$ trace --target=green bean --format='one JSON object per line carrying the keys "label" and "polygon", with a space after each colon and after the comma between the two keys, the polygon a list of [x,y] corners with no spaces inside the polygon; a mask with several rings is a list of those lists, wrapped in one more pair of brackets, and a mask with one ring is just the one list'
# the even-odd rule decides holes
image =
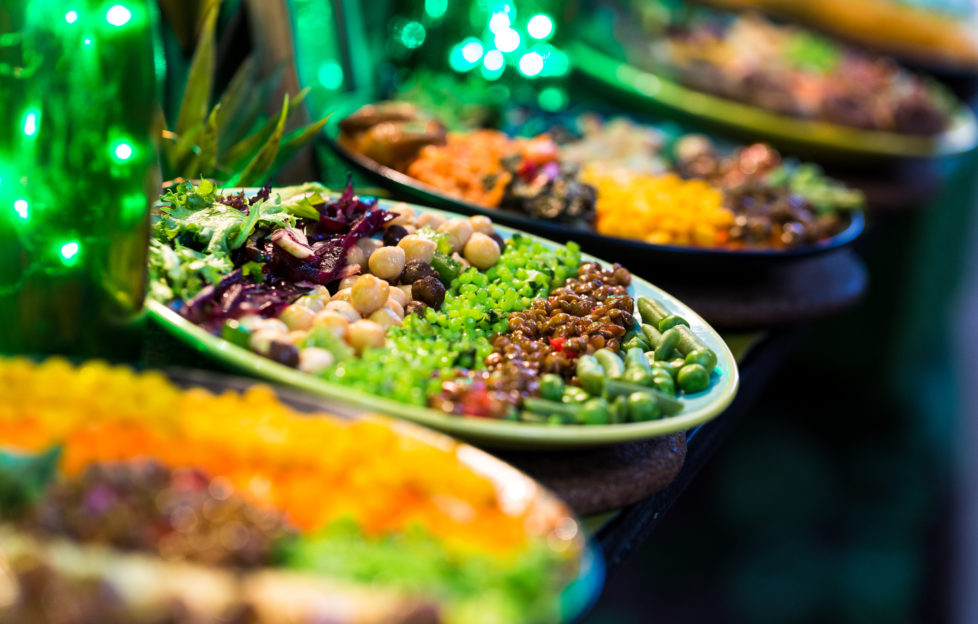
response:
{"label": "green bean", "polygon": [[645,297],[639,297],[637,304],[638,310],[643,322],[656,327],[660,321],[669,315],[668,311],[658,301]]}
{"label": "green bean", "polygon": [[689,327],[688,322],[680,316],[672,314],[660,320],[657,326],[661,333],[669,329],[678,325],[684,325]]}
{"label": "green bean", "polygon": [[680,339],[679,331],[675,328],[670,328],[662,333],[662,340],[655,349],[654,354],[654,360],[659,361],[667,360],[679,343]]}
{"label": "green bean", "polygon": [[647,342],[641,338],[637,335],[622,344],[622,349],[640,348],[646,350],[650,348]]}
{"label": "green bean", "polygon": [[609,424],[611,417],[608,402],[602,398],[592,398],[583,404],[578,415],[583,424]]}
{"label": "green bean", "polygon": [[683,357],[676,357],[676,358],[669,360],[668,364],[675,369],[676,375],[678,372],[682,367],[686,365],[686,363]]}
{"label": "green bean", "polygon": [[698,364],[687,364],[678,373],[677,380],[680,387],[684,392],[690,394],[702,391],[709,387],[709,374],[704,367]]}
{"label": "green bean", "polygon": [[717,356],[711,349],[695,349],[687,354],[684,360],[686,364],[700,364],[709,372],[715,368],[717,363]]}
{"label": "green bean", "polygon": [[625,364],[625,369],[638,368],[651,372],[651,365],[649,359],[646,355],[644,350],[640,348],[633,348],[626,351]]}
{"label": "green bean", "polygon": [[687,326],[680,325],[673,328],[680,334],[680,340],[677,346],[678,350],[684,357],[696,349],[709,349]]}
{"label": "green bean", "polygon": [[606,377],[617,379],[621,377],[625,371],[625,366],[618,354],[606,348],[595,351],[594,356],[602,367]]}
{"label": "green bean", "polygon": [[539,414],[526,410],[520,411],[519,417],[520,421],[529,423],[540,424],[547,424],[550,416],[543,414]]}
{"label": "green bean", "polygon": [[590,398],[590,395],[581,387],[569,385],[565,385],[561,399],[562,403],[582,403]]}
{"label": "green bean", "polygon": [[550,373],[543,375],[540,379],[540,394],[542,398],[553,401],[561,401],[564,389],[564,384],[563,379],[558,375]]}
{"label": "green bean", "polygon": [[649,347],[653,349],[662,341],[662,334],[653,326],[649,324],[642,324],[641,329],[647,340]]}
{"label": "green bean", "polygon": [[629,419],[634,422],[643,422],[658,419],[661,415],[661,408],[658,400],[648,393],[642,392],[634,392],[628,396],[627,402]]}
{"label": "green bean", "polygon": [[610,405],[609,411],[611,423],[615,424],[627,422],[629,420],[627,398],[623,395],[622,395],[615,398]]}
{"label": "green bean", "polygon": [[605,381],[605,377],[604,370],[596,358],[591,355],[581,355],[578,359],[576,367],[576,371],[579,383],[590,395],[595,396],[601,395]]}
{"label": "green bean", "polygon": [[661,392],[670,396],[676,396],[676,387],[673,378],[664,372],[657,374],[653,371],[652,383],[652,387]]}
{"label": "green bean", "polygon": [[532,397],[528,397],[523,400],[524,412],[529,412],[540,415],[549,416],[556,415],[562,418],[565,422],[570,423],[576,422],[577,420],[580,407],[578,405],[570,404]]}
{"label": "green bean", "polygon": [[676,361],[675,359],[670,361],[656,361],[652,363],[652,371],[654,376],[658,370],[674,379],[677,374],[679,369],[685,364],[682,360]]}
{"label": "green bean", "polygon": [[610,400],[622,395],[629,395],[635,392],[644,392],[649,394],[654,397],[659,402],[662,413],[666,415],[673,415],[680,412],[683,407],[683,403],[675,398],[666,395],[653,389],[637,385],[620,380],[609,380],[606,384],[606,396]]}
{"label": "green bean", "polygon": [[650,368],[647,370],[638,366],[634,366],[630,368],[626,368],[624,375],[620,378],[622,381],[643,386],[651,387],[653,383],[653,375]]}

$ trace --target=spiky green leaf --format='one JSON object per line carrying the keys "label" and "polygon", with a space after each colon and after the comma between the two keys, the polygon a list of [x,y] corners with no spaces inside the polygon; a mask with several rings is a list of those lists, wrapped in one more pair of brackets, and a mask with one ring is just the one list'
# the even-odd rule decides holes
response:
{"label": "spiky green leaf", "polygon": [[230,183],[231,186],[252,186],[264,181],[268,170],[275,160],[283,134],[290,107],[290,97],[286,95],[282,108],[278,116],[274,131],[259,151],[240,174],[234,177]]}
{"label": "spiky green leaf", "polygon": [[218,12],[217,8],[212,8],[205,18],[199,40],[194,53],[188,73],[187,82],[180,108],[175,130],[178,135],[185,136],[195,125],[201,125],[207,114],[212,87],[215,64],[215,28]]}

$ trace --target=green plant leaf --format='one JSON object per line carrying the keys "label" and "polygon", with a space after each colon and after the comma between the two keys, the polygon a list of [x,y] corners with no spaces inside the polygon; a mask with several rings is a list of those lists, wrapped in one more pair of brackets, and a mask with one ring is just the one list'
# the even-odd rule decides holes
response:
{"label": "green plant leaf", "polygon": [[252,94],[257,76],[256,59],[250,54],[240,65],[219,100],[220,110],[217,121],[220,136],[227,139],[229,143],[233,143],[233,131],[247,121],[249,126],[254,120],[244,119],[243,113],[253,110],[257,118],[258,108],[249,105],[253,102]]}
{"label": "green plant leaf", "polygon": [[276,171],[287,163],[312,140],[320,133],[328,118],[327,117],[320,120],[293,131],[284,137],[274,164],[272,165],[271,170]]}
{"label": "green plant leaf", "polygon": [[219,11],[215,7],[210,9],[204,21],[199,41],[196,47],[188,73],[187,81],[175,129],[176,133],[181,136],[186,136],[193,127],[201,124],[207,113],[213,81],[215,65],[215,25]]}
{"label": "green plant leaf", "polygon": [[[256,153],[260,146],[265,144],[274,131],[277,124],[277,118],[271,118],[261,130],[247,137],[229,149],[222,159],[223,163],[233,169],[239,168]],[[287,100],[287,119],[304,99],[309,89],[305,89],[296,96]]]}
{"label": "green plant leaf", "polygon": [[25,454],[0,450],[0,518],[9,518],[23,511],[41,496],[47,486],[55,478],[62,449],[59,444],[37,454]]}
{"label": "green plant leaf", "polygon": [[211,112],[200,136],[197,153],[189,166],[181,175],[186,178],[195,178],[200,177],[205,178],[214,176],[216,172],[218,129],[218,120],[220,109],[219,103]]}
{"label": "green plant leaf", "polygon": [[239,142],[263,125],[260,121],[264,105],[278,87],[284,71],[277,67],[268,77],[257,79],[253,84],[249,85],[250,91],[244,99],[242,106],[235,116],[229,119],[226,126],[222,128],[219,146],[221,155],[225,153],[231,146]]}
{"label": "green plant leaf", "polygon": [[272,134],[240,175],[236,176],[229,182],[229,186],[249,186],[254,185],[260,181],[274,161],[279,149],[280,142],[282,138],[286,122],[290,109],[290,97],[286,94],[282,108],[279,114],[274,130]]}

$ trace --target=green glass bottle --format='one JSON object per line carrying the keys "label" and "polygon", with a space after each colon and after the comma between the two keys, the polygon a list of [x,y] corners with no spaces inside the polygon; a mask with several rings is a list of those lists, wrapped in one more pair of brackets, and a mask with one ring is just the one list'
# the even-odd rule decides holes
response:
{"label": "green glass bottle", "polygon": [[0,35],[5,48],[0,67],[0,337],[0,353],[62,354],[128,359],[137,355],[145,289],[150,207],[157,196],[160,182],[155,138],[158,86],[154,4],[145,0],[28,0],[20,32]]}

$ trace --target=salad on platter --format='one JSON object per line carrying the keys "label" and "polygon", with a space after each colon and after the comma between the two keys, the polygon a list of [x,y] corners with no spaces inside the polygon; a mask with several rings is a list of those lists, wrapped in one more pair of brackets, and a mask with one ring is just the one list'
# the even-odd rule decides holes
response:
{"label": "salad on platter", "polygon": [[172,185],[162,197],[150,253],[151,297],[212,335],[335,387],[351,389],[459,418],[556,425],[615,425],[668,419],[683,412],[687,400],[710,396],[723,376],[722,404],[730,401],[735,390],[736,369],[720,339],[705,336],[702,320],[684,317],[671,300],[632,296],[632,274],[624,267],[583,259],[575,242],[559,245],[517,233],[500,233],[487,216],[456,217],[403,204],[380,206],[376,199],[357,197],[349,185],[340,197],[315,184],[253,192],[223,191],[207,181]]}
{"label": "salad on platter", "polygon": [[560,593],[581,571],[584,537],[568,509],[523,474],[478,450],[409,424],[373,417],[344,418],[295,411],[264,386],[215,394],[196,386],[183,390],[157,371],[140,373],[94,361],[75,366],[61,360],[0,359],[0,522],[0,621],[33,624],[64,621],[86,624],[245,622],[256,624],[342,623],[549,622],[560,619]]}

